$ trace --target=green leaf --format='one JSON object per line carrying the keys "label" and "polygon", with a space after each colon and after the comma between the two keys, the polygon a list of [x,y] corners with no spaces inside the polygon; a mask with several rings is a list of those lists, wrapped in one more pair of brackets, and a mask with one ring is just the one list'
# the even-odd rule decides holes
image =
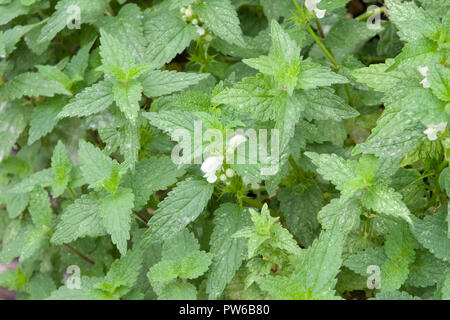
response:
{"label": "green leaf", "polygon": [[53,169],[55,174],[55,178],[52,185],[53,197],[57,197],[61,195],[67,187],[69,180],[72,167],[72,162],[68,156],[66,148],[63,143],[59,140],[54,150],[53,155],[51,161],[51,165]]}
{"label": "green leaf", "polygon": [[445,261],[450,261],[450,239],[448,236],[448,226],[446,221],[447,215],[445,206],[442,206],[442,209],[437,213],[432,216],[427,216],[423,219],[413,219],[413,224],[411,227],[411,231],[417,240],[427,249],[431,251],[436,257]]}
{"label": "green leaf", "polygon": [[313,62],[309,58],[301,62],[299,72],[297,88],[300,89],[314,89],[318,87],[329,86],[333,84],[340,84],[349,82],[347,78],[336,73],[331,71],[329,68]]}
{"label": "green leaf", "polygon": [[139,81],[132,80],[127,83],[117,82],[114,85],[112,89],[115,101],[119,107],[121,111],[125,114],[126,118],[132,121],[132,122],[136,121],[139,109],[140,109],[139,102],[141,98],[143,88]]}
{"label": "green leaf", "polygon": [[361,201],[364,206],[377,212],[383,215],[400,218],[404,220],[409,223],[412,223],[410,211],[409,210],[402,200],[402,196],[393,189],[387,186],[383,185],[376,185],[371,187],[365,192],[362,194]]}
{"label": "green leaf", "polygon": [[212,254],[202,251],[198,251],[188,255],[182,260],[181,264],[181,268],[179,271],[179,277],[183,279],[195,279],[204,274],[207,270],[212,261]]}
{"label": "green leaf", "polygon": [[103,218],[103,223],[107,232],[111,235],[112,242],[116,245],[119,251],[123,255],[125,255],[127,250],[127,242],[130,238],[131,218],[132,209],[134,206],[134,196],[131,189],[125,188],[119,190],[116,194],[108,195],[100,200],[100,212]]}
{"label": "green leaf", "polygon": [[4,25],[6,24],[15,18],[21,15],[28,13],[29,9],[29,8],[25,6],[19,1],[12,1],[1,5],[2,14],[0,17],[0,25]]}
{"label": "green leaf", "polygon": [[428,74],[428,78],[431,85],[431,88],[435,96],[444,101],[450,101],[450,70],[444,66],[436,64],[436,65],[432,66]]}
{"label": "green leaf", "polygon": [[381,267],[387,259],[387,257],[383,249],[384,248],[367,248],[367,249],[359,251],[349,257],[344,261],[344,265],[348,268],[360,275],[367,277],[370,275],[367,272],[369,266],[373,265]]}
{"label": "green leaf", "polygon": [[13,146],[20,135],[25,128],[27,124],[25,114],[25,110],[17,105],[4,102],[2,104],[0,101],[0,105],[4,108],[0,113],[0,162],[2,162],[5,158],[9,157]]}
{"label": "green leaf", "polygon": [[344,184],[348,181],[355,178],[357,170],[358,162],[351,160],[346,160],[340,157],[335,154],[319,154],[311,152],[306,152],[305,155],[311,159],[313,163],[317,168],[318,173],[322,175],[324,179],[331,181],[335,185],[337,189],[341,190]]}
{"label": "green leaf", "polygon": [[403,224],[399,224],[386,236],[385,251],[388,258],[385,263],[381,267],[381,291],[393,291],[398,290],[408,277],[409,271],[408,266],[415,260],[415,252],[412,238],[407,227]]}
{"label": "green leaf", "polygon": [[161,300],[197,300],[197,291],[194,285],[184,282],[178,281],[174,281],[165,286],[162,290],[161,296],[157,297]]}
{"label": "green leaf", "polygon": [[41,96],[52,97],[57,94],[71,95],[71,92],[67,90],[63,84],[57,81],[50,79],[45,75],[41,73],[32,73],[23,73],[15,77],[0,87],[0,94],[6,99],[11,100],[18,99],[24,96],[36,97]]}
{"label": "green leaf", "polygon": [[127,292],[133,288],[138,278],[141,269],[143,265],[143,251],[138,248],[130,251],[119,259],[114,262],[106,275],[104,281],[95,285],[96,288],[117,288],[126,287],[126,290],[120,290],[120,296],[123,296]]}
{"label": "green leaf", "polygon": [[153,70],[145,73],[141,76],[140,80],[142,84],[144,94],[148,97],[156,97],[170,94],[178,91],[182,91],[192,85],[196,84],[202,80],[208,77],[208,74],[199,74],[182,72]]}
{"label": "green leaf", "polygon": [[134,172],[128,174],[123,177],[123,186],[131,188],[135,196],[135,209],[139,210],[146,204],[149,199],[150,195],[159,190],[164,190],[168,187],[176,183],[178,178],[185,174],[185,170],[182,168],[178,168],[171,160],[168,156],[162,156],[160,157],[153,157],[149,159],[144,159],[137,164]]}
{"label": "green leaf", "polygon": [[427,287],[432,286],[439,282],[439,281],[445,273],[449,265],[438,259],[431,253],[425,250],[421,250],[416,253],[416,260],[411,264],[409,268],[410,270],[408,279],[406,283],[409,285],[416,287]]}
{"label": "green leaf", "polygon": [[216,35],[231,44],[235,44],[241,46],[245,46],[242,32],[237,14],[232,4],[229,0],[208,0],[210,1],[200,3],[195,9],[201,19],[205,21],[205,25]]}
{"label": "green leaf", "polygon": [[100,0],[62,0],[57,3],[55,7],[56,11],[51,16],[42,30],[37,42],[42,42],[52,40],[56,35],[58,33],[66,27],[68,22],[73,17],[70,8],[72,6],[77,6],[80,10],[80,23],[87,23],[94,22],[98,17],[102,15],[105,9],[105,3]]}
{"label": "green leaf", "polygon": [[135,64],[130,52],[126,49],[118,39],[109,34],[102,29],[100,30],[101,38],[100,53],[102,61],[102,70],[118,79],[125,80],[127,77],[127,73],[130,68]]}
{"label": "green leaf", "polygon": [[178,54],[185,50],[192,40],[196,39],[199,35],[197,34],[196,29],[193,25],[187,24],[181,19],[181,15],[178,11],[159,11],[147,19],[145,21],[144,26],[145,36],[149,44],[150,44],[145,52],[145,59],[146,63],[150,64],[155,68],[159,68],[170,61]]}
{"label": "green leaf", "polygon": [[198,179],[194,178],[179,183],[168,195],[163,201],[159,203],[158,208],[154,213],[154,216],[150,219],[149,226],[145,233],[145,243],[149,244],[154,242],[168,239],[176,233],[180,231],[200,215],[211,197],[214,187],[203,179]]}
{"label": "green leaf", "polygon": [[213,256],[213,260],[206,283],[206,289],[209,299],[216,299],[220,297],[227,284],[232,280],[243,261],[245,249],[245,239],[232,238],[232,235],[244,226],[248,226],[250,222],[249,216],[246,210],[242,210],[238,205],[230,203],[223,203],[214,213],[214,217],[213,222],[215,226],[210,239],[210,252]]}
{"label": "green leaf", "polygon": [[180,271],[180,263],[176,261],[170,260],[164,260],[151,267],[147,275],[151,283],[156,282],[167,282],[177,278]]}
{"label": "green leaf", "polygon": [[50,99],[39,105],[34,109],[31,116],[29,133],[28,140],[28,144],[30,145],[41,138],[45,136],[52,131],[58,122],[59,119],[57,117],[62,108],[65,103],[64,99],[58,98],[53,98],[55,99]]}
{"label": "green leaf", "polygon": [[330,203],[322,208],[318,214],[318,217],[317,217],[323,228],[328,229],[336,223],[339,225],[343,233],[348,233],[358,228],[360,224],[360,216],[364,211],[364,210],[360,203],[359,199],[351,198],[347,200],[339,199],[332,199]]}
{"label": "green leaf", "polygon": [[85,89],[81,92],[76,95],[68,104],[64,106],[63,110],[59,113],[58,118],[81,116],[86,116],[101,112],[110,106],[114,102],[113,87],[113,82],[109,80],[105,80]]}
{"label": "green leaf", "polygon": [[336,277],[339,272],[342,261],[341,255],[343,248],[343,235],[337,223],[324,231],[322,231],[318,239],[314,241],[312,245],[308,250],[302,264],[298,266],[293,276],[293,280],[298,281],[304,289],[304,291],[310,293],[313,298],[316,297],[334,295],[334,288],[337,281]]}
{"label": "green leaf", "polygon": [[100,213],[100,209],[98,200],[92,192],[91,194],[83,195],[77,199],[63,211],[61,218],[51,239],[51,242],[57,245],[65,243],[69,243],[79,238],[82,238],[88,236],[93,237],[102,236],[106,234],[103,224],[103,219]]}
{"label": "green leaf", "polygon": [[[406,2],[401,3],[399,0],[386,0],[386,5],[388,9],[389,20],[393,22],[399,31],[398,33],[401,40],[409,42],[425,37],[432,39],[440,32],[438,25],[431,16],[426,15],[425,11],[414,3]],[[414,16],[414,20],[410,18]]]}
{"label": "green leaf", "polygon": [[304,247],[308,247],[312,244],[314,239],[318,236],[320,228],[317,218],[318,213],[324,204],[323,198],[319,189],[314,184],[301,192],[296,192],[290,189],[285,188],[281,188],[278,198],[280,202],[280,208],[286,220],[285,223],[287,228],[300,242]]}
{"label": "green leaf", "polygon": [[303,104],[304,112],[304,117],[309,120],[313,119],[320,120],[327,120],[331,119],[335,120],[339,120],[351,118],[358,116],[359,112],[354,109],[350,106],[330,88],[323,88],[319,89],[313,89],[297,93],[297,99]]}

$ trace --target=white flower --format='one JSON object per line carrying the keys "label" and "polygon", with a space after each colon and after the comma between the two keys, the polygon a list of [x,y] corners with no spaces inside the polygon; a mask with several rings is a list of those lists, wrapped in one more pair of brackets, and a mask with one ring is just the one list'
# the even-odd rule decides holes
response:
{"label": "white flower", "polygon": [[222,166],[224,158],[223,156],[210,156],[202,163],[201,170],[205,173],[204,177],[207,178],[208,183],[214,183],[217,179],[216,172],[222,168]]}
{"label": "white flower", "polygon": [[424,132],[427,136],[430,141],[434,141],[438,139],[437,135],[438,133],[442,133],[445,131],[447,124],[447,122],[443,122],[436,125],[427,125],[427,129]]}
{"label": "white flower", "polygon": [[183,7],[181,9],[180,7],[180,12],[183,16],[186,12],[186,8],[184,7]]}
{"label": "white flower", "polygon": [[322,1],[320,0],[305,0],[305,5],[310,12],[315,12],[316,17],[320,19],[324,17],[326,12],[326,10],[322,10],[317,8],[317,4],[318,4]]}
{"label": "white flower", "polygon": [[429,69],[426,65],[425,67],[418,67],[419,74],[420,73],[424,78],[421,82],[422,86],[425,88],[430,88],[431,86],[431,84],[428,79],[428,73]]}
{"label": "white flower", "polygon": [[201,36],[203,36],[205,33],[205,29],[201,27],[198,26],[197,29],[197,33]]}
{"label": "white flower", "polygon": [[185,16],[189,18],[192,17],[193,13],[192,7],[190,6],[185,10],[184,14],[185,12]]}
{"label": "white flower", "polygon": [[199,23],[197,19],[193,19],[191,23],[194,25],[198,25],[198,23]]}
{"label": "white flower", "polygon": [[225,174],[221,174],[219,178],[222,182],[223,180],[223,182],[227,180],[227,176]]}
{"label": "white flower", "polygon": [[235,175],[235,171],[233,169],[229,168],[227,169],[226,169],[225,173],[227,177],[231,178]]}

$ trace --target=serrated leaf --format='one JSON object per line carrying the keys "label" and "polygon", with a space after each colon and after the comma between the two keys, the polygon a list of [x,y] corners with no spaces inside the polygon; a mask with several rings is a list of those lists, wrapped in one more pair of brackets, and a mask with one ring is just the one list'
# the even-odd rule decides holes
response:
{"label": "serrated leaf", "polygon": [[208,74],[199,74],[182,72],[153,70],[145,73],[141,76],[140,80],[142,84],[144,94],[148,97],[156,97],[170,94],[179,91],[183,90],[192,85],[196,84],[200,81],[208,77]]}
{"label": "serrated leaf", "polygon": [[402,200],[402,196],[393,189],[387,186],[379,184],[381,185],[375,185],[371,187],[365,192],[363,194],[361,198],[361,203],[366,207],[375,211],[375,212],[393,217],[401,218],[402,219],[409,223],[412,223],[410,211],[409,210]]}
{"label": "serrated leaf", "polygon": [[168,239],[176,233],[180,231],[200,215],[211,197],[214,187],[203,179],[198,179],[194,178],[178,183],[177,185],[159,205],[152,218],[150,219],[149,226],[145,233],[145,243],[151,243]]}
{"label": "serrated leaf", "polygon": [[332,199],[330,203],[322,208],[319,213],[317,217],[323,228],[327,229],[333,225],[336,221],[340,227],[343,233],[348,233],[354,230],[359,227],[360,223],[360,216],[364,211],[361,205],[359,200],[355,198],[351,198],[347,200],[339,199]]}
{"label": "serrated leaf", "polygon": [[35,108],[31,116],[29,133],[28,140],[29,146],[52,131],[58,122],[58,118],[57,117],[65,101],[59,98],[55,98],[46,101]]}
{"label": "serrated leaf", "polygon": [[126,118],[133,122],[136,121],[139,109],[140,109],[139,102],[141,98],[143,88],[139,81],[132,80],[127,83],[117,82],[113,86],[112,90],[116,104],[118,105],[121,111],[125,114]]}
{"label": "serrated leaf", "polygon": [[241,209],[236,204],[226,203],[220,206],[214,213],[214,218],[213,222],[215,226],[210,239],[210,252],[213,256],[213,260],[206,283],[206,289],[209,299],[215,299],[219,298],[226,286],[232,279],[243,262],[245,249],[245,240],[230,237],[244,226],[249,225],[250,221],[249,216],[246,211]]}
{"label": "serrated leaf", "polygon": [[103,222],[106,230],[111,236],[112,241],[117,247],[119,251],[122,255],[125,255],[127,250],[127,242],[130,238],[131,218],[132,209],[134,206],[134,196],[131,189],[125,188],[119,190],[116,194],[106,196],[100,200],[100,212],[103,218]]}
{"label": "serrated leaf", "polygon": [[106,233],[103,223],[103,219],[100,213],[100,209],[98,200],[93,193],[87,195],[83,195],[66,208],[61,216],[61,220],[58,224],[54,233],[51,239],[51,242],[57,245],[64,243],[69,243],[79,238],[89,236],[93,237],[105,235]]}
{"label": "serrated leaf", "polygon": [[81,116],[86,116],[94,114],[102,111],[109,107],[114,101],[113,88],[113,82],[109,80],[105,80],[85,89],[81,92],[76,95],[68,104],[64,106],[63,110],[59,113],[58,118]]}
{"label": "serrated leaf", "polygon": [[72,163],[67,153],[65,145],[59,140],[54,150],[53,155],[51,161],[51,165],[53,169],[55,174],[55,178],[52,185],[53,197],[58,197],[63,193],[67,186],[69,181],[70,175],[69,175],[72,168]]}
{"label": "serrated leaf", "polygon": [[57,94],[71,95],[71,92],[67,90],[63,84],[57,81],[49,79],[48,77],[41,73],[33,73],[29,72],[18,75],[0,87],[0,94],[6,99],[11,100],[18,99],[25,95],[25,96],[36,97],[41,96],[52,97]]}
{"label": "serrated leaf", "polygon": [[245,46],[242,32],[237,14],[233,6],[229,0],[208,0],[210,1],[204,2],[194,8],[201,19],[205,21],[205,25],[215,34],[231,44],[237,44],[235,45]]}
{"label": "serrated leaf", "polygon": [[175,184],[178,178],[185,174],[185,170],[176,166],[169,157],[165,156],[160,157],[154,157],[140,161],[136,166],[134,173],[131,173],[124,176],[123,181],[123,186],[131,188],[135,196],[135,208],[138,210],[146,204],[151,194],[159,190],[164,190],[171,185]]}
{"label": "serrated leaf", "polygon": [[198,35],[194,26],[187,24],[181,19],[181,15],[178,11],[169,11],[159,12],[144,22],[144,33],[149,45],[145,52],[145,61],[154,67],[159,68],[173,59],[176,55],[180,53],[189,45],[192,40],[196,39],[200,35]]}

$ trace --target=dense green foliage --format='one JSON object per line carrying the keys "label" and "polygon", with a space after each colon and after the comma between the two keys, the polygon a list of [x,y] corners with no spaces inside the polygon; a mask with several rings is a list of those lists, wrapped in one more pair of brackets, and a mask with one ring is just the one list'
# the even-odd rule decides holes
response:
{"label": "dense green foliage", "polygon": [[[19,261],[17,269],[0,273],[0,285],[17,291],[20,299],[450,299],[450,221],[448,200],[450,193],[450,133],[450,4],[449,0],[385,1],[321,0],[175,0],[153,1],[99,0],[0,0],[0,263]],[[213,138],[194,145],[193,154],[185,153],[190,163],[175,164],[172,151],[182,140],[177,133],[181,129],[195,137],[198,123],[203,131],[214,129],[224,135],[228,129],[267,129],[279,148],[276,171],[267,174],[264,160],[239,164],[224,162],[222,153],[231,156],[239,144],[250,151],[251,140],[236,134],[219,154]],[[211,154],[196,162],[195,152],[211,146]],[[78,286],[74,274],[64,283],[75,266],[81,272]],[[366,11],[368,5],[378,5],[380,10]]]}

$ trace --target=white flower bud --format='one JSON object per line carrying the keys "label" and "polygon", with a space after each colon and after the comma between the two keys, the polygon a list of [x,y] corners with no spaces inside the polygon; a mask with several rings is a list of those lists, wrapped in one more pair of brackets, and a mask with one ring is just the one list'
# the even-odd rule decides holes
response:
{"label": "white flower bud", "polygon": [[235,171],[233,169],[229,168],[227,168],[225,173],[227,177],[231,178],[235,175]]}
{"label": "white flower bud", "polygon": [[222,182],[223,180],[223,182],[227,180],[227,176],[225,174],[221,174],[219,178]]}
{"label": "white flower bud", "polygon": [[203,36],[205,33],[205,29],[201,27],[197,27],[197,33],[201,36]]}
{"label": "white flower bud", "polygon": [[187,17],[189,18],[193,16],[193,11],[191,6],[189,6],[185,11],[186,18]]}
{"label": "white flower bud", "polygon": [[438,139],[437,135],[438,133],[442,133],[445,131],[447,124],[447,122],[443,122],[436,125],[428,125],[426,130],[424,132],[427,136],[430,141],[434,141]]}

